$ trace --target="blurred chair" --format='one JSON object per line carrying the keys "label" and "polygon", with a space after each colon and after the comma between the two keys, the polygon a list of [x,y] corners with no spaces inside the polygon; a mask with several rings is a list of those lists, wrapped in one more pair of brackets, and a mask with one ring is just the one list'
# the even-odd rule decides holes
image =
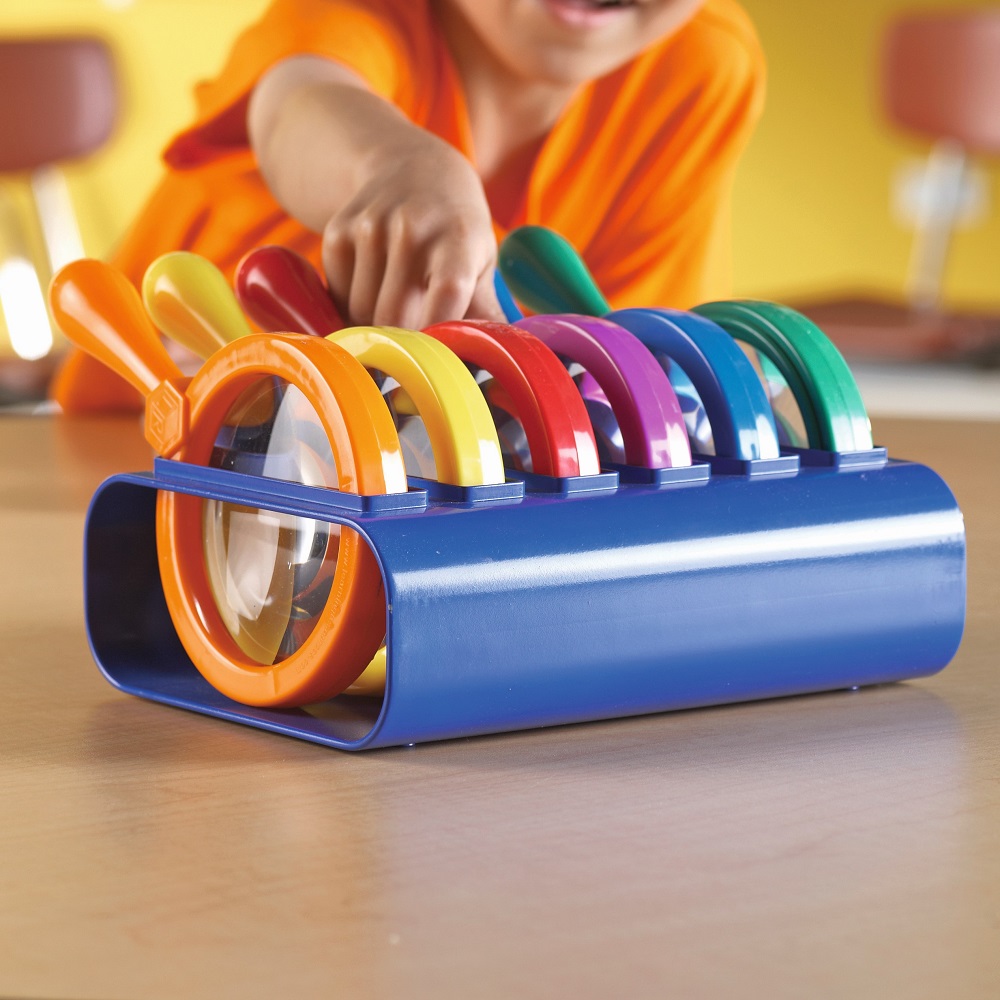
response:
{"label": "blurred chair", "polygon": [[[0,301],[14,355],[0,359],[0,402],[43,398],[54,365],[52,332],[44,302],[44,292],[50,273],[69,260],[83,255],[82,241],[61,164],[84,157],[103,146],[113,131],[119,107],[118,83],[111,52],[103,40],[88,36],[0,40],[0,181],[7,180],[9,190],[0,192]],[[15,182],[25,182],[30,209],[38,221],[26,219],[11,191]],[[31,228],[41,233],[44,262],[32,250]]]}
{"label": "blurred chair", "polygon": [[941,291],[950,242],[958,215],[970,155],[1000,155],[1000,7],[994,9],[908,12],[898,15],[886,30],[881,55],[881,95],[884,113],[893,126],[931,140],[922,210],[915,234],[904,300],[896,302],[860,297],[796,304],[825,330],[848,357],[893,360],[961,360],[990,364],[1000,363],[1000,295],[997,315],[948,312],[942,308]]}

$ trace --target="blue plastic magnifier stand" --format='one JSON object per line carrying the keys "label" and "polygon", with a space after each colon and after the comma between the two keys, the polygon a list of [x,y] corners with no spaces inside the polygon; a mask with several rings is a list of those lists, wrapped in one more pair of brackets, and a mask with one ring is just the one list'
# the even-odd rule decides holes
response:
{"label": "blue plastic magnifier stand", "polygon": [[[962,515],[945,483],[927,467],[894,461],[863,477],[838,468],[805,468],[791,477],[718,476],[697,485],[634,486],[570,497],[525,495],[454,504],[419,492],[367,497],[160,459],[153,475],[118,475],[101,486],[88,513],[85,552],[85,609],[92,651],[108,679],[124,691],[217,717],[344,749],[387,746],[881,683],[934,673],[951,660],[961,638],[965,611],[965,545]],[[156,543],[156,491],[167,490],[349,526],[370,546],[382,572],[386,596],[387,680],[383,699],[338,698],[309,709],[262,709],[235,703],[210,687],[189,661],[172,626],[160,583]]]}
{"label": "blue plastic magnifier stand", "polygon": [[729,334],[712,322],[696,315],[676,310],[635,308],[612,312],[606,318],[628,329],[655,354],[665,355],[682,368],[700,397],[712,428],[716,455],[746,461],[779,458],[778,436],[770,404],[751,363]]}

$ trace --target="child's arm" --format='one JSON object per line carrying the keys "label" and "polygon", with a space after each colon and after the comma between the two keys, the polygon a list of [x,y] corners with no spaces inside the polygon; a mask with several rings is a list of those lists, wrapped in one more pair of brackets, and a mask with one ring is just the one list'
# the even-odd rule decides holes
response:
{"label": "child's arm", "polygon": [[352,322],[420,327],[469,315],[502,319],[491,282],[497,253],[490,212],[481,181],[471,164],[454,147],[408,121],[393,105],[369,91],[361,78],[335,62],[314,56],[295,56],[278,63],[261,78],[253,93],[248,112],[248,133],[263,177],[281,207],[307,227],[323,234],[323,260],[332,295]]}

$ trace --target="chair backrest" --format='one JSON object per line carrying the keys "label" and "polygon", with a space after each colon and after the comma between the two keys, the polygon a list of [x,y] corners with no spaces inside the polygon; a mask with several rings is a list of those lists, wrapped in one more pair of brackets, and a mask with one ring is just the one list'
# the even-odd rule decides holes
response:
{"label": "chair backrest", "polygon": [[0,172],[32,171],[40,167],[79,157],[95,150],[107,140],[113,129],[119,105],[117,80],[110,49],[101,39],[88,36],[0,40]]}
{"label": "chair backrest", "polygon": [[933,139],[952,138],[974,153],[1000,153],[1000,7],[979,10],[913,11],[898,15],[888,28],[884,41],[882,64],[883,102],[889,119],[898,126]]}

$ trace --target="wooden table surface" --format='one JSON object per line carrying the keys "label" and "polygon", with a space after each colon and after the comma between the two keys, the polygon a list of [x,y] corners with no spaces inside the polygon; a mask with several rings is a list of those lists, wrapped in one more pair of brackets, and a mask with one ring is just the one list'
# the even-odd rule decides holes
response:
{"label": "wooden table surface", "polygon": [[816,997],[997,998],[1000,994],[1000,630],[998,615],[1000,425],[876,421],[876,437],[893,455],[927,462],[949,480],[967,516],[969,550],[969,610],[966,637],[955,661],[937,677],[902,685],[351,755],[119,695],[100,677],[86,644],[81,606],[81,539],[85,504],[102,477],[151,464],[135,419],[80,420],[3,416],[0,420],[1,567],[0,666],[8,707],[0,727],[0,996],[62,998],[251,997]]}

